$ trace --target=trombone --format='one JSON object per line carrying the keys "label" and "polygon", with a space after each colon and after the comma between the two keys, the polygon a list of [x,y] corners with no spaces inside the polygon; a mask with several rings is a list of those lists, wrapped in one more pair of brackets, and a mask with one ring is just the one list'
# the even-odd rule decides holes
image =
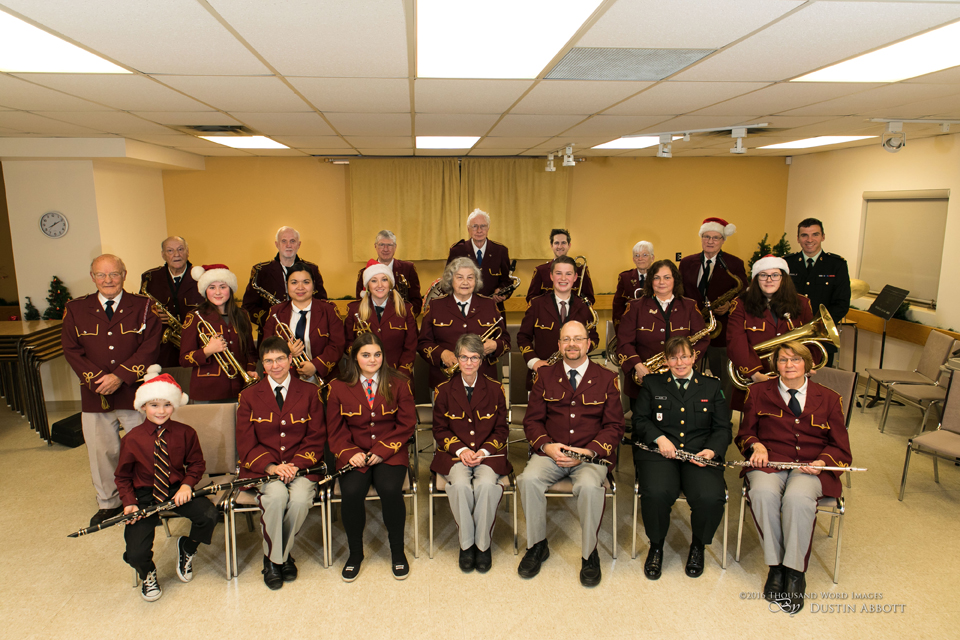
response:
{"label": "trombone", "polygon": [[[273,317],[277,324],[276,333],[288,344],[298,340],[288,324],[281,321],[274,312]],[[304,351],[296,357],[292,357],[292,361],[297,369],[309,362],[309,358],[304,347]]]}
{"label": "trombone", "polygon": [[[233,379],[239,376],[243,381],[243,389],[257,382],[256,379],[248,375],[228,348],[223,351],[214,353],[213,356],[216,361],[228,378]],[[201,342],[205,346],[215,337],[222,337],[209,322],[204,319],[199,313],[194,313],[198,323],[198,332]]]}
{"label": "trombone", "polygon": [[[497,325],[502,321],[502,316],[480,336],[481,342],[485,342],[487,340],[498,340],[502,335],[502,328]],[[459,360],[452,365],[441,370],[449,377],[451,377],[460,370]]]}

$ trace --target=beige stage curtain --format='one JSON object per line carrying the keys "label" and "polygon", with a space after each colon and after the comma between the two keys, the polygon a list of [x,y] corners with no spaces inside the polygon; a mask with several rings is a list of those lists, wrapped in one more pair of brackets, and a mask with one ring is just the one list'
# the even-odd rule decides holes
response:
{"label": "beige stage curtain", "polygon": [[459,227],[462,237],[466,237],[466,216],[477,207],[485,211],[491,216],[490,238],[507,246],[512,259],[541,259],[549,255],[549,233],[552,228],[566,227],[569,197],[568,193],[571,169],[559,169],[554,172],[545,172],[545,161],[541,158],[463,158],[461,166],[460,205],[461,212]]}
{"label": "beige stage curtain", "polygon": [[349,160],[349,183],[353,260],[364,261],[375,256],[373,245],[376,233],[384,228],[394,232],[398,239],[398,256],[405,260],[434,260],[446,258],[450,246],[462,236],[459,221],[460,176],[457,158],[360,158]]}

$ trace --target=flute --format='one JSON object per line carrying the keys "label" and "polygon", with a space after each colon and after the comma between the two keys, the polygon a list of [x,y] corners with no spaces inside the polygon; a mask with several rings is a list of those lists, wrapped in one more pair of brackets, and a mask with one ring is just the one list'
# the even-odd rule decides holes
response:
{"label": "flute", "polygon": [[726,466],[735,467],[764,468],[771,468],[781,470],[788,470],[809,467],[821,470],[845,472],[862,472],[867,471],[867,468],[830,466],[825,466],[813,465],[812,462],[775,462],[769,461],[765,464],[756,465],[747,460],[726,462]]}

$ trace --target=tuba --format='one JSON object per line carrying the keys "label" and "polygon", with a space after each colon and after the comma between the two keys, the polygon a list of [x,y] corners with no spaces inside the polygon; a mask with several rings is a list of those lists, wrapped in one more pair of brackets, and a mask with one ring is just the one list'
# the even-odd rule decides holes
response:
{"label": "tuba", "polygon": [[[240,376],[243,381],[243,389],[257,382],[257,379],[249,376],[229,349],[212,354],[212,355],[227,377],[232,379]],[[220,335],[211,324],[197,312],[194,314],[198,323],[198,332],[201,342],[205,346],[215,337]]]}
{"label": "tuba", "polygon": [[[819,369],[826,365],[827,359],[827,353],[823,343],[828,342],[839,348],[840,344],[839,331],[825,306],[821,304],[819,308],[819,316],[810,322],[781,335],[753,346],[754,350],[760,359],[771,358],[776,347],[789,341],[797,341],[810,348],[816,348],[821,354],[821,361],[814,365],[813,369]],[[746,378],[737,371],[731,360],[728,364],[728,372],[734,386],[745,391],[753,382],[750,378]],[[776,369],[771,361],[771,371]]]}
{"label": "tuba", "polygon": [[[709,317],[709,321],[706,327],[702,330],[695,333],[687,338],[690,344],[691,348],[698,342],[706,336],[711,335],[719,323],[716,319],[708,305],[706,309]],[[668,370],[665,352],[661,352],[642,363],[651,373],[659,373]],[[638,385],[642,385],[642,379],[638,378],[636,371],[634,369],[633,374],[633,381]]]}

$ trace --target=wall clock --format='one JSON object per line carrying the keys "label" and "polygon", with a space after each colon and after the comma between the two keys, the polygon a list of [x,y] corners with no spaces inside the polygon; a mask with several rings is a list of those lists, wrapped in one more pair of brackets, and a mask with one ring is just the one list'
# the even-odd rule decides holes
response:
{"label": "wall clock", "polygon": [[39,222],[41,230],[47,237],[55,239],[63,237],[67,232],[69,228],[69,223],[66,217],[62,213],[55,211],[51,211],[42,215]]}

